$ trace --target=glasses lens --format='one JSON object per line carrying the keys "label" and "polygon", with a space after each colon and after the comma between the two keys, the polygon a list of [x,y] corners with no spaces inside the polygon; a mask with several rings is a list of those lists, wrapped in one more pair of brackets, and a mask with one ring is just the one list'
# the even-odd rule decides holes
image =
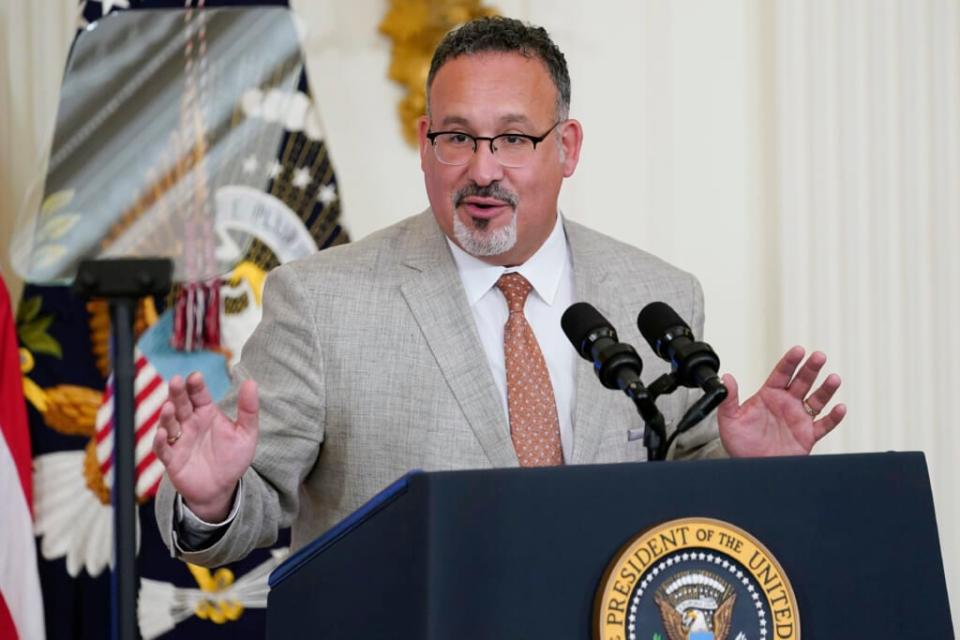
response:
{"label": "glasses lens", "polygon": [[524,136],[512,135],[506,134],[495,138],[494,145],[496,156],[502,165],[509,167],[520,167],[526,164],[530,159],[534,153],[535,149],[534,144],[530,139]]}
{"label": "glasses lens", "polygon": [[447,164],[456,165],[466,164],[470,159],[474,152],[474,141],[470,136],[460,133],[446,133],[437,136],[434,141],[434,148],[439,160]]}

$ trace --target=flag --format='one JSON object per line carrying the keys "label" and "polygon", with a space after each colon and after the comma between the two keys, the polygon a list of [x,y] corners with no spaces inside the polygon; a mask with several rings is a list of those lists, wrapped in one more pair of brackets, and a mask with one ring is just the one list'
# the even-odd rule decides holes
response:
{"label": "flag", "polygon": [[0,277],[0,503],[4,504],[0,521],[0,638],[28,640],[44,638],[43,611],[32,530],[32,503],[31,452],[26,410],[21,382],[21,366],[10,299],[4,283]]}
{"label": "flag", "polygon": [[34,457],[35,535],[49,640],[99,640],[109,635],[110,580],[113,517],[110,497],[113,483],[113,421],[109,318],[106,303],[79,301],[68,288],[49,281],[70,276],[70,266],[80,255],[147,255],[172,243],[192,258],[175,270],[175,291],[169,297],[145,298],[138,303],[134,331],[137,339],[135,384],[136,496],[138,505],[138,630],[144,639],[263,638],[268,574],[282,559],[290,535],[283,530],[274,548],[256,551],[244,560],[214,570],[184,564],[171,556],[161,541],[154,517],[154,493],[162,468],[150,449],[157,411],[171,376],[202,370],[215,398],[227,391],[229,366],[237,361],[244,341],[259,321],[265,275],[277,265],[349,240],[339,223],[340,192],[310,92],[294,27],[283,9],[253,15],[216,8],[246,2],[187,1],[186,12],[138,11],[143,8],[185,8],[184,1],[105,0],[82,5],[82,31],[70,53],[41,208],[35,217],[31,261],[21,271],[27,280],[16,325],[27,363],[23,369]]}

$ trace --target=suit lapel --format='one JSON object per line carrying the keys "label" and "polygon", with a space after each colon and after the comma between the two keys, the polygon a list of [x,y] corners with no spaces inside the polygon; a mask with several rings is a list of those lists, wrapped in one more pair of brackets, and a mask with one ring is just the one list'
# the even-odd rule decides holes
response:
{"label": "suit lapel", "polygon": [[[602,434],[616,418],[612,408],[615,402],[630,402],[626,397],[616,397],[620,392],[603,387],[589,362],[579,359],[576,366],[573,423],[574,445],[570,463],[587,465],[596,461]],[[569,245],[574,276],[574,301],[585,301],[590,303],[607,318],[615,317],[616,289],[608,277],[602,255],[595,252],[589,238],[577,224],[564,221]],[[628,426],[624,425],[624,441]]]}
{"label": "suit lapel", "polygon": [[404,264],[412,271],[401,287],[401,291],[433,354],[452,392],[492,465],[497,467],[514,466],[518,463],[499,395],[492,376],[458,272],[442,233],[437,227],[430,210],[420,215],[420,224],[414,225],[400,252],[405,257]]}

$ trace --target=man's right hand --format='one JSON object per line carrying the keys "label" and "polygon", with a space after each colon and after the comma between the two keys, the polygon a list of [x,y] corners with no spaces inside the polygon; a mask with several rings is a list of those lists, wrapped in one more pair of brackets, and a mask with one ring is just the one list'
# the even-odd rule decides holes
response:
{"label": "man's right hand", "polygon": [[256,384],[250,380],[243,382],[238,390],[236,422],[227,417],[213,401],[201,375],[195,372],[185,380],[176,375],[169,382],[169,396],[162,406],[153,450],[163,464],[174,487],[194,514],[206,522],[215,523],[223,521],[229,515],[238,481],[253,461],[258,435],[258,396]]}

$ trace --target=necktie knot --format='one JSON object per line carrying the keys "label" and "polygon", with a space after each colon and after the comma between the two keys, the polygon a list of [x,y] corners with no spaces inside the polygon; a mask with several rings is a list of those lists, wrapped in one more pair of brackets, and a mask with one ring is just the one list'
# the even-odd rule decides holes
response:
{"label": "necktie knot", "polygon": [[510,314],[518,313],[522,314],[526,300],[532,289],[532,285],[525,277],[518,273],[514,272],[505,274],[500,277],[496,285],[501,290],[506,300]]}

